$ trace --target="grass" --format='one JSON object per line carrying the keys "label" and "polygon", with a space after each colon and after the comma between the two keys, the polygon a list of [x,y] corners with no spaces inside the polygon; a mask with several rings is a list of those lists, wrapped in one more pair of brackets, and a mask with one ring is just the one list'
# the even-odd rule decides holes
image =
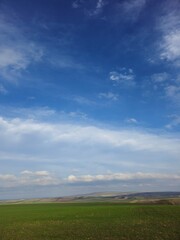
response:
{"label": "grass", "polygon": [[44,204],[0,205],[0,240],[56,240],[54,239],[63,240],[120,240],[118,239],[127,240],[180,240],[180,206],[156,205],[124,205],[109,203],[87,203],[65,204]]}

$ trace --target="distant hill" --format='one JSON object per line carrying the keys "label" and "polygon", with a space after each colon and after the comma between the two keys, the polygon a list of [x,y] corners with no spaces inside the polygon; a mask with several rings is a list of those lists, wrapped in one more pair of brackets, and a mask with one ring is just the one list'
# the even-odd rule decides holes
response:
{"label": "distant hill", "polygon": [[7,204],[34,203],[57,203],[88,202],[110,202],[119,203],[146,204],[163,204],[180,205],[180,192],[126,192],[101,192],[99,193],[94,193],[78,195],[65,197],[47,198],[26,199],[10,200],[4,201],[0,201],[0,204]]}

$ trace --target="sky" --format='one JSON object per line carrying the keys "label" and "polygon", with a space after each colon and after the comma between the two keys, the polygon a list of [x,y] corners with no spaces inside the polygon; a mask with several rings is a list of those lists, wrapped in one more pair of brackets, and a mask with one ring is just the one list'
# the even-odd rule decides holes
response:
{"label": "sky", "polygon": [[20,0],[0,0],[0,199],[32,198],[37,197],[54,197],[81,194],[93,192],[114,191],[124,192],[135,191],[180,191],[180,14],[180,2],[176,0],[35,0],[28,1]]}

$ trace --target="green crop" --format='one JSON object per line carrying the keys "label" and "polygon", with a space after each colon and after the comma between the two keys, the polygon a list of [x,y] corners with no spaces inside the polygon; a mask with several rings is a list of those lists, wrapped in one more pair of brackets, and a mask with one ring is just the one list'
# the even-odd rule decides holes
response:
{"label": "green crop", "polygon": [[180,240],[180,206],[156,205],[125,205],[106,203],[94,203],[58,204],[54,203],[50,204],[0,205],[0,240],[84,240],[164,240]]}

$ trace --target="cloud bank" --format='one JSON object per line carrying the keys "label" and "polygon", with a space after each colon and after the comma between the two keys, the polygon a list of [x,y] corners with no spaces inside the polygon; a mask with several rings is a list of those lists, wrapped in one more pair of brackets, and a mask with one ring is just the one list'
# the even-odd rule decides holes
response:
{"label": "cloud bank", "polygon": [[[31,183],[35,182],[44,183],[59,183],[59,179],[63,179],[76,174],[80,176],[95,176],[99,175],[108,176],[108,171],[113,172],[129,173],[143,172],[141,173],[151,172],[157,174],[165,174],[168,172],[173,175],[178,175],[177,170],[179,166],[180,144],[180,139],[177,134],[154,133],[144,129],[113,129],[106,127],[102,128],[97,125],[70,123],[43,121],[39,119],[8,118],[0,117],[0,161],[2,165],[1,171],[1,175],[7,175],[13,178],[10,173],[16,171],[22,172],[19,182],[23,181],[25,175]],[[45,172],[39,172],[43,166]],[[53,176],[47,174],[52,171]],[[28,172],[23,172],[25,169],[29,169]]]}

